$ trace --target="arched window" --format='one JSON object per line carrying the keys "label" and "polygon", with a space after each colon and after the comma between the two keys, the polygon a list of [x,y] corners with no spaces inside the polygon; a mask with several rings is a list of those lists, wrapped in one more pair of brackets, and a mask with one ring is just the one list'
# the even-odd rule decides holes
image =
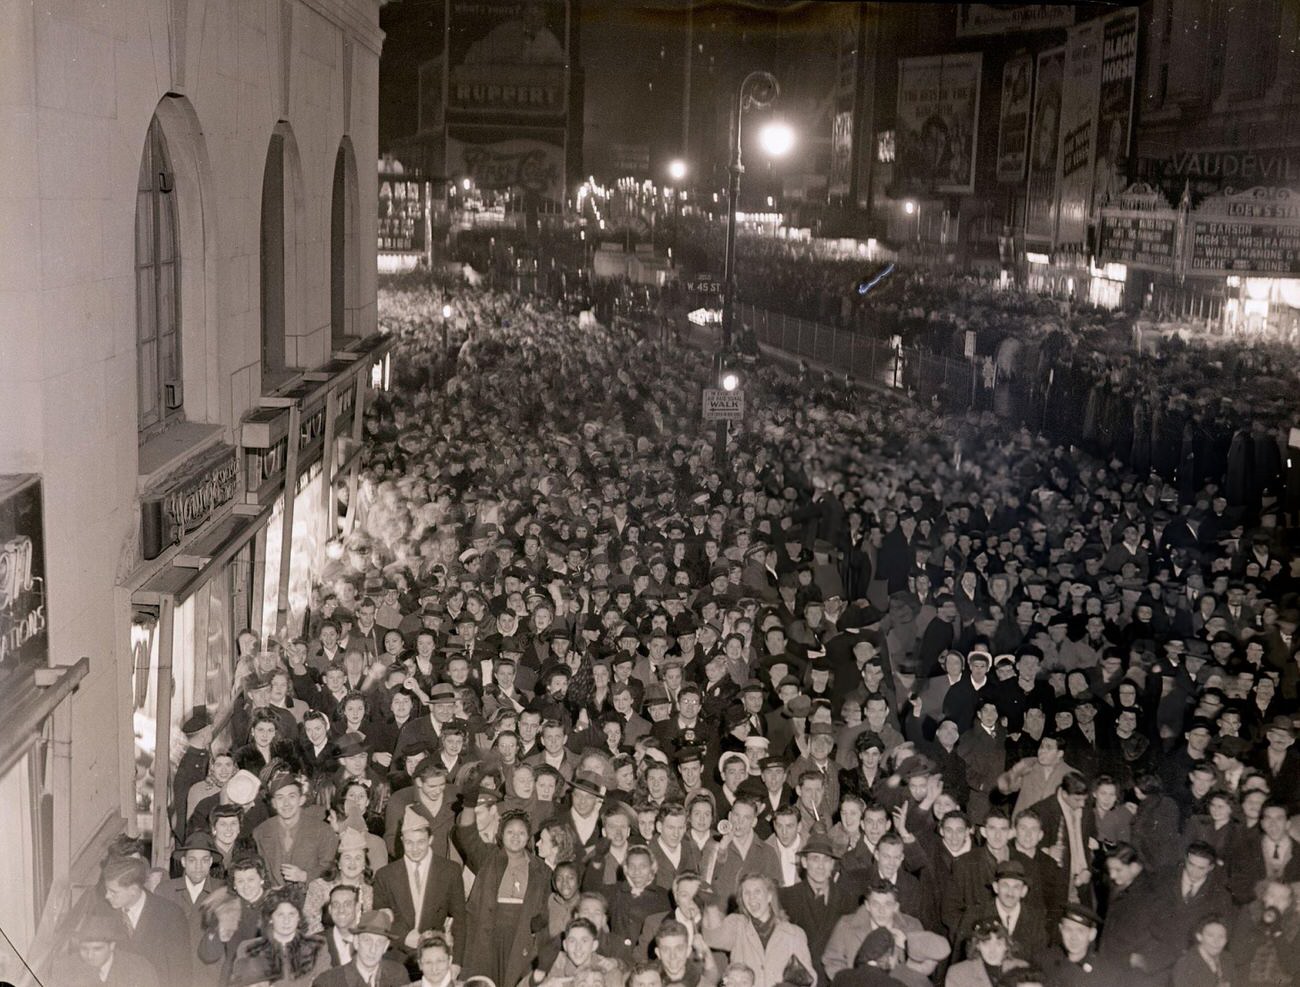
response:
{"label": "arched window", "polygon": [[349,240],[351,222],[348,193],[346,148],[340,146],[336,158],[333,181],[331,208],[330,257],[330,288],[331,338],[336,344],[348,335],[348,316]]}
{"label": "arched window", "polygon": [[363,317],[360,304],[360,292],[359,187],[355,153],[351,140],[344,135],[336,154],[331,203],[330,257],[330,288],[331,340],[335,348],[343,346],[348,338],[366,334],[359,322]]}
{"label": "arched window", "polygon": [[137,363],[139,423],[142,439],[184,416],[181,351],[180,300],[180,266],[177,235],[175,180],[160,122],[155,116],[151,121],[140,167],[136,208],[135,259],[137,315]]}
{"label": "arched window", "polygon": [[285,278],[286,270],[284,138],[280,132],[272,134],[264,168],[261,205],[261,306],[262,320],[261,345],[263,390],[273,385],[276,378],[285,368]]}

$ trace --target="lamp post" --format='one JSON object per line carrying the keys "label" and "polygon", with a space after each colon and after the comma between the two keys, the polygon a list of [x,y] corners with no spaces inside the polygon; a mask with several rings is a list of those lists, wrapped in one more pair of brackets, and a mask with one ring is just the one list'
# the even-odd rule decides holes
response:
{"label": "lamp post", "polygon": [[671,256],[674,268],[679,266],[678,254],[679,250],[679,233],[680,219],[681,185],[689,170],[685,161],[681,159],[674,159],[668,165],[667,171],[670,178],[674,183],[672,188],[673,200],[673,229],[671,249]]}
{"label": "lamp post", "polygon": [[[734,325],[736,229],[741,177],[744,171],[742,153],[743,119],[746,110],[767,107],[780,95],[779,83],[770,72],[759,70],[748,73],[742,80],[737,90],[732,137],[732,159],[729,166],[728,209],[723,278],[723,305],[720,348],[717,359],[717,376],[721,377],[726,354],[732,349]],[[764,128],[760,143],[767,154],[777,156],[787,153],[795,143],[793,133],[787,125],[774,123]],[[725,464],[728,422],[719,421],[716,442],[719,461]],[[738,380],[733,380],[731,389],[738,385]]]}
{"label": "lamp post", "polygon": [[744,171],[742,155],[743,116],[746,109],[767,107],[779,96],[779,85],[774,75],[762,70],[751,72],[744,77],[738,89],[734,113],[734,131],[732,145],[732,158],[729,168],[728,203],[728,218],[725,244],[721,349],[723,354],[731,348],[733,333],[735,283],[735,260],[737,213],[741,177]]}

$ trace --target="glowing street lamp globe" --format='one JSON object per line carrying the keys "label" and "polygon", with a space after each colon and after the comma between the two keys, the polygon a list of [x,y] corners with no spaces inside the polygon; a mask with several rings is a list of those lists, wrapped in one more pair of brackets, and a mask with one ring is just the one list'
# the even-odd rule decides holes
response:
{"label": "glowing street lamp globe", "polygon": [[687,166],[685,162],[680,159],[675,159],[668,164],[668,175],[675,181],[681,181],[687,174]]}
{"label": "glowing street lamp globe", "polygon": [[735,391],[738,387],[740,382],[737,374],[729,371],[724,374],[721,381],[722,387],[725,391],[730,392]]}
{"label": "glowing street lamp globe", "polygon": [[781,121],[772,121],[762,127],[759,134],[759,140],[760,146],[767,155],[774,157],[781,157],[787,154],[793,149],[795,142],[795,134],[790,125]]}

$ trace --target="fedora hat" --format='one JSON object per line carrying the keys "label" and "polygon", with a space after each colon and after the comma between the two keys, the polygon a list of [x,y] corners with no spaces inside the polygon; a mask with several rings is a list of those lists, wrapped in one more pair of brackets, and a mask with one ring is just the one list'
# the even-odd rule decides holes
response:
{"label": "fedora hat", "polygon": [[391,939],[392,935],[391,929],[394,917],[393,912],[387,908],[365,912],[359,918],[353,931],[354,935],[367,934],[381,935]]}
{"label": "fedora hat", "polygon": [[207,832],[199,831],[189,835],[183,844],[174,849],[173,854],[178,856],[190,851],[204,851],[215,854],[217,850],[213,837]]}
{"label": "fedora hat", "polygon": [[835,848],[826,834],[819,831],[814,831],[809,836],[799,851],[800,856],[815,853],[836,859],[840,858],[840,854]]}
{"label": "fedora hat", "polygon": [[572,782],[572,787],[585,792],[600,799],[604,799],[607,793],[607,789],[599,775],[589,771],[580,771],[575,776]]}

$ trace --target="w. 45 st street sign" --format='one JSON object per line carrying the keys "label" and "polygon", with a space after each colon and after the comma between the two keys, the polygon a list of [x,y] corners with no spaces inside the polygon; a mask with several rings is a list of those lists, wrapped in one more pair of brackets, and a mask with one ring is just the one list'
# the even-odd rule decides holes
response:
{"label": "w. 45 st street sign", "polygon": [[704,388],[703,393],[703,420],[707,422],[730,421],[742,421],[744,412],[744,390],[727,391],[721,388]]}

